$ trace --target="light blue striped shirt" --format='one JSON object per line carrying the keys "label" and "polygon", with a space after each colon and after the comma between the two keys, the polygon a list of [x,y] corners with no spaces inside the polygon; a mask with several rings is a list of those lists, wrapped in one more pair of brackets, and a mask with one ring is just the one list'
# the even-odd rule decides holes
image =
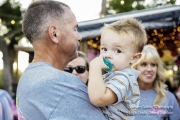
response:
{"label": "light blue striped shirt", "polygon": [[137,78],[140,74],[140,72],[134,69],[130,68],[127,68],[120,71],[110,72],[102,76],[107,87],[109,88],[117,95],[118,101],[114,104],[104,107],[102,107],[102,110],[105,116],[106,116],[108,120],[134,120],[134,114],[136,111],[139,104],[140,94],[140,92],[139,87],[137,82]]}

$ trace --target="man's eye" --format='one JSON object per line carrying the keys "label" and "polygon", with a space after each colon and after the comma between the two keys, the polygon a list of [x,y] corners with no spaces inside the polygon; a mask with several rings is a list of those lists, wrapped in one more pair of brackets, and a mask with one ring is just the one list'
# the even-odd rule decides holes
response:
{"label": "man's eye", "polygon": [[78,28],[74,28],[74,31],[78,31]]}

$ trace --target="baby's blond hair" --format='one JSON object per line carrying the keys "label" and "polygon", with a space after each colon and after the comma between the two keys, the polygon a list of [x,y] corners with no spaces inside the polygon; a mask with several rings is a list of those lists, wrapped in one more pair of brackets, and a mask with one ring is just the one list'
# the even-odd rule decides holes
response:
{"label": "baby's blond hair", "polygon": [[134,18],[128,18],[126,19],[120,20],[112,23],[110,24],[105,24],[103,28],[102,27],[102,32],[106,31],[107,30],[112,30],[118,33],[119,34],[124,33],[130,35],[130,36],[135,44],[136,53],[137,52],[141,52],[144,46],[145,44],[146,46],[147,40],[146,32],[141,22]]}

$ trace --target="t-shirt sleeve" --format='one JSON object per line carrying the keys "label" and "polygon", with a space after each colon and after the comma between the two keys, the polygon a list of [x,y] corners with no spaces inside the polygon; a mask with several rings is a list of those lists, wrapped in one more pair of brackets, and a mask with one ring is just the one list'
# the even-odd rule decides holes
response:
{"label": "t-shirt sleeve", "polygon": [[168,97],[170,98],[169,102],[172,106],[173,108],[172,112],[169,112],[169,116],[170,120],[180,120],[180,108],[176,98],[175,97],[171,92],[168,92]]}
{"label": "t-shirt sleeve", "polygon": [[126,92],[128,91],[129,87],[129,83],[128,79],[126,75],[121,73],[115,73],[113,77],[109,79],[107,83],[106,81],[106,86],[110,89],[117,95],[118,99],[118,100],[115,104],[125,100],[126,98]]}

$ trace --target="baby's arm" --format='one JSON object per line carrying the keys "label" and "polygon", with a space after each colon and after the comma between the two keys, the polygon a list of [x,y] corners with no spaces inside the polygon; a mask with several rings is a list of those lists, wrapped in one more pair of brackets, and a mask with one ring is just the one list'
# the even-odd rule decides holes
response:
{"label": "baby's arm", "polygon": [[101,106],[105,106],[115,103],[117,101],[117,97],[116,95],[111,89],[107,88],[103,81],[102,74],[102,68],[106,68],[108,67],[104,64],[102,56],[98,56],[100,57],[97,57],[90,62],[89,76],[88,87],[88,92],[90,100],[93,105],[101,107]]}

